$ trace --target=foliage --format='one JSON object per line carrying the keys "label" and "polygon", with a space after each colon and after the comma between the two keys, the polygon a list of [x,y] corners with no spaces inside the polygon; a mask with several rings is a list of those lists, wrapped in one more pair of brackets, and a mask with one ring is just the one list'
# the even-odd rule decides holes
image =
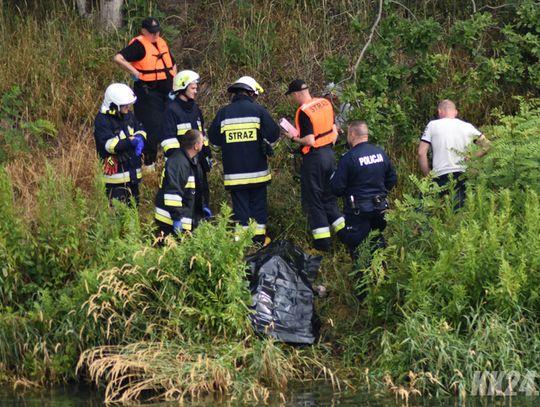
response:
{"label": "foliage", "polygon": [[24,105],[22,100],[20,99],[22,92],[19,86],[14,86],[2,96],[0,103],[0,163],[4,162],[18,154],[18,153],[30,151],[31,147],[38,148],[44,148],[47,137],[55,137],[57,133],[56,128],[52,122],[44,119],[38,119],[34,121],[25,121],[23,118]]}
{"label": "foliage", "polygon": [[[539,14],[536,1],[526,0],[496,8],[448,2],[384,2],[383,17],[357,71],[358,82],[344,82],[342,100],[352,103],[352,115],[369,121],[373,141],[385,146],[398,166],[400,180],[385,236],[389,246],[371,257],[367,244],[363,252],[366,268],[353,270],[342,247],[324,258],[319,281],[328,286],[328,297],[317,301],[323,322],[323,343],[300,350],[252,336],[245,317],[250,299],[243,278],[242,258],[248,248],[249,233],[235,243],[227,209],[214,224],[204,224],[188,239],[154,248],[151,221],[156,183],[145,176],[140,210],[107,203],[94,158],[91,124],[107,83],[129,79],[110,62],[113,55],[125,45],[147,13],[165,17],[147,0],[126,1],[127,29],[110,35],[97,32],[91,22],[78,18],[66,2],[32,2],[18,9],[10,4],[0,11],[2,53],[0,77],[0,161],[7,166],[0,174],[0,378],[21,377],[45,385],[75,378],[75,364],[80,355],[80,371],[106,387],[109,401],[128,401],[152,392],[162,398],[196,397],[210,391],[265,399],[269,388],[283,389],[289,380],[323,377],[340,384],[347,377],[359,382],[364,368],[376,382],[415,393],[466,392],[475,369],[534,369],[538,365],[539,257],[538,102],[531,99],[539,90]],[[208,121],[225,100],[225,87],[240,75],[252,74],[267,90],[259,99],[276,115],[291,116],[296,109],[283,94],[286,84],[297,76],[305,79],[316,96],[327,81],[344,81],[364,44],[376,12],[373,2],[344,0],[332,2],[263,0],[258,2],[228,1],[168,4],[164,30],[179,67],[196,69],[203,76],[199,100]],[[484,130],[493,143],[489,155],[471,162],[467,205],[455,213],[450,199],[433,183],[413,177],[416,137],[433,112],[437,99],[454,98],[463,116],[476,124],[497,124]],[[295,179],[295,160],[286,142],[280,142],[272,159],[273,182],[269,189],[270,231],[274,238],[288,238],[305,247],[310,238]],[[210,175],[212,202],[221,204],[229,199],[222,188],[219,161]]]}
{"label": "foliage", "polygon": [[229,227],[230,210],[226,209],[216,225],[202,224],[195,232],[193,238],[184,237],[180,243],[170,239],[165,248],[154,248],[144,247],[133,253],[132,258],[126,258],[124,266],[101,271],[96,278],[100,281],[84,305],[85,313],[98,325],[87,329],[100,331],[100,336],[114,343],[137,340],[172,340],[176,338],[189,338],[196,341],[217,335],[233,338],[247,334],[248,324],[247,315],[250,297],[244,272],[243,254],[251,238],[250,233],[243,233],[240,239],[235,241],[234,228]]}
{"label": "foliage", "polygon": [[504,116],[499,114],[500,124],[486,129],[486,134],[493,139],[491,150],[484,159],[472,162],[470,166],[475,175],[478,182],[484,182],[491,188],[511,188],[521,190],[528,188],[532,188],[540,194],[540,141],[538,137],[538,129],[540,125],[540,100],[536,99],[528,101],[521,99],[519,112],[514,116]]}

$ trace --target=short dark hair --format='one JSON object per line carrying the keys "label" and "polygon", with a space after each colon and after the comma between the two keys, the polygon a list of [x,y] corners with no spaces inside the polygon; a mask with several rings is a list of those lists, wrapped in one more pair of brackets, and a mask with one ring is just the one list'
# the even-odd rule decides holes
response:
{"label": "short dark hair", "polygon": [[[368,125],[366,121],[356,119],[349,122],[349,130],[355,131],[355,135],[361,136],[366,135],[368,135]],[[361,128],[365,126],[367,132],[363,132],[362,133]]]}
{"label": "short dark hair", "polygon": [[202,136],[201,132],[199,130],[193,129],[189,129],[181,138],[181,144],[183,148],[188,149],[193,148],[197,143]]}

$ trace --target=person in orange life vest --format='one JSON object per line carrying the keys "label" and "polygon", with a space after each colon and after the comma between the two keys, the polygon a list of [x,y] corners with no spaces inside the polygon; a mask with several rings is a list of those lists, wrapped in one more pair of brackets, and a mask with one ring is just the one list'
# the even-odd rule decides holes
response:
{"label": "person in orange life vest", "polygon": [[303,80],[297,79],[290,83],[286,95],[290,95],[299,106],[296,112],[296,127],[298,131],[298,138],[285,131],[286,136],[300,145],[302,157],[301,178],[301,194],[302,206],[308,217],[313,237],[313,248],[327,252],[331,247],[331,232],[338,233],[345,228],[345,220],[338,209],[336,197],[332,192],[329,181],[336,163],[332,147],[337,137],[337,129],[334,123],[334,113],[332,105],[327,99],[311,97],[308,87]]}
{"label": "person in orange life vest", "polygon": [[160,36],[160,23],[153,17],[147,17],[142,22],[141,34],[130,41],[129,45],[117,53],[114,57],[114,61],[124,70],[129,73],[134,81],[134,90],[137,97],[137,101],[134,106],[135,116],[141,121],[147,132],[147,142],[144,149],[144,163],[148,169],[153,170],[157,153],[158,139],[161,133],[162,119],[169,93],[172,88],[172,82],[176,72],[176,64],[165,41]]}

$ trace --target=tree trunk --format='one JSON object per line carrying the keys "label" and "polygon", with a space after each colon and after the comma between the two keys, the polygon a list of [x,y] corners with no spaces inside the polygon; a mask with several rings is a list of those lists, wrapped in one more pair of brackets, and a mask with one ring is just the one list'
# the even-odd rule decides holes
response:
{"label": "tree trunk", "polygon": [[88,2],[88,0],[76,0],[76,4],[79,15],[84,18],[88,17],[90,14],[90,8]]}
{"label": "tree trunk", "polygon": [[120,29],[122,25],[122,10],[123,0],[101,0],[100,2],[99,23],[103,30],[107,31],[111,31]]}

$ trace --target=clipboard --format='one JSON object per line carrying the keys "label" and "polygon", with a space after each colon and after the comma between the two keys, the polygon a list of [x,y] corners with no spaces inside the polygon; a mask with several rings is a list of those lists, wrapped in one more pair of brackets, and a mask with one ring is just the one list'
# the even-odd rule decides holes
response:
{"label": "clipboard", "polygon": [[285,118],[281,118],[279,122],[280,127],[284,130],[291,134],[294,138],[298,138],[298,132],[296,128],[286,119]]}

